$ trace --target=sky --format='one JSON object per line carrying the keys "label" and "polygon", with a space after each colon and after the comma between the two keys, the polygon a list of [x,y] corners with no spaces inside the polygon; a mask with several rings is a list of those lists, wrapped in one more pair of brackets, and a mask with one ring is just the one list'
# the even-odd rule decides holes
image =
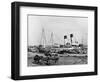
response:
{"label": "sky", "polygon": [[73,42],[76,41],[78,41],[80,43],[84,42],[82,43],[87,44],[88,32],[88,18],[86,17],[73,17],[69,16],[71,17],[65,16],[51,16],[35,15],[28,15],[28,28],[27,26],[28,30],[28,45],[39,45],[41,42],[41,37],[43,36],[42,33],[42,29],[44,29],[44,31],[46,42],[47,46],[50,42],[51,33],[53,33],[53,39],[54,43],[63,44],[64,44],[64,35],[67,35],[68,39],[68,42],[70,38],[70,34],[73,33],[74,37],[73,38]]}

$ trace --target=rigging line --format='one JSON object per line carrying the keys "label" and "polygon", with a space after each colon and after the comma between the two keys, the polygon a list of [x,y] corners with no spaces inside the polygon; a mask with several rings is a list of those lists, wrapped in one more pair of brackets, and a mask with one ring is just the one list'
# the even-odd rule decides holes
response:
{"label": "rigging line", "polygon": [[60,41],[63,42],[63,40],[62,40],[54,33],[55,36],[59,43],[60,45]]}

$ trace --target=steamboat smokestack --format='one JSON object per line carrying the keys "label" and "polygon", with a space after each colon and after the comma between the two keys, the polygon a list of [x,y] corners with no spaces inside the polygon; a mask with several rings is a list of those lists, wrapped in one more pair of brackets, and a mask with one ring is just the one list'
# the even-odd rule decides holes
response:
{"label": "steamboat smokestack", "polygon": [[73,34],[70,34],[71,46],[72,44],[72,42]]}
{"label": "steamboat smokestack", "polygon": [[66,45],[67,35],[64,35],[64,45]]}

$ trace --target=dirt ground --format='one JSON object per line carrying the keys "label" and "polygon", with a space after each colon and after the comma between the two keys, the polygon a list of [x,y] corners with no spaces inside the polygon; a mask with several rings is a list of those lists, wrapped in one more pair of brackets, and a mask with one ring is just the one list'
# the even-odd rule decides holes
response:
{"label": "dirt ground", "polygon": [[[79,57],[75,56],[60,56],[59,59],[54,65],[72,65],[83,64],[87,64],[88,62],[88,57],[84,56],[77,56]],[[29,57],[28,58],[28,63],[27,61],[28,65],[29,66],[42,66],[42,65],[36,64],[35,64],[33,59],[34,55]],[[45,65],[43,65],[43,66],[47,66]],[[42,53],[41,55],[43,55]],[[50,65],[49,64],[49,66],[50,66]]]}

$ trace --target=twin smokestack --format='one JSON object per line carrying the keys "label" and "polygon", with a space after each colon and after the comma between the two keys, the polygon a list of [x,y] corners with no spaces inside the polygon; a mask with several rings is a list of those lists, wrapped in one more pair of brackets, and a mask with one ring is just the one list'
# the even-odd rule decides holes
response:
{"label": "twin smokestack", "polygon": [[[66,45],[66,41],[68,37],[66,36],[68,35],[64,35],[64,45]],[[70,34],[70,42],[72,46],[72,42],[73,34]]]}

